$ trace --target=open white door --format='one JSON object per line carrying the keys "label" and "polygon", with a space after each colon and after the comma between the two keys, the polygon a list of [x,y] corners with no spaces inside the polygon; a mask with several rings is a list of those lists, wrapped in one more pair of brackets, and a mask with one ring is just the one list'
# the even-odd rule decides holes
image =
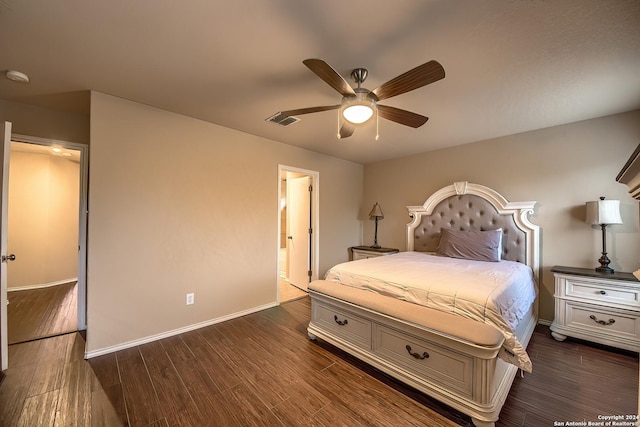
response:
{"label": "open white door", "polygon": [[80,153],[80,174],[79,178],[80,186],[78,190],[79,199],[78,226],[78,241],[77,245],[78,251],[77,297],[78,302],[77,311],[77,320],[78,330],[84,330],[87,328],[86,323],[86,260],[87,226],[88,206],[87,202],[88,184],[88,146],[84,144],[17,134],[11,134],[11,142],[25,143],[35,146],[53,147],[55,146]]}
{"label": "open white door", "polygon": [[310,280],[311,262],[311,187],[311,179],[307,176],[297,178],[287,178],[287,221],[289,228],[287,238],[287,245],[289,257],[289,282],[301,289],[306,291]]}
{"label": "open white door", "polygon": [[8,210],[8,186],[9,168],[11,137],[11,122],[5,122],[0,125],[2,125],[2,145],[0,149],[2,156],[0,160],[2,181],[0,193],[0,281],[0,362],[2,371],[8,369],[8,338],[7,315],[7,261],[11,259],[7,254]]}

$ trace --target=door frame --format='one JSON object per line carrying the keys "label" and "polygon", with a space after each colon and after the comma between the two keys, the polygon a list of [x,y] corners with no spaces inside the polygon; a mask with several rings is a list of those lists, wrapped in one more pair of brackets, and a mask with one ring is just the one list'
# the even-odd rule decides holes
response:
{"label": "door frame", "polygon": [[67,141],[17,134],[12,134],[11,141],[25,143],[50,147],[55,146],[80,151],[79,204],[78,245],[78,272],[77,295],[78,306],[77,315],[78,330],[86,330],[87,326],[86,322],[87,316],[86,310],[87,302],[86,269],[87,271],[87,233],[88,211],[88,156],[89,146],[86,144],[76,143]]}
{"label": "door frame", "polygon": [[311,274],[310,281],[316,280],[318,276],[319,261],[320,257],[319,252],[319,203],[320,175],[318,171],[309,170],[296,167],[278,164],[277,183],[278,192],[277,203],[277,211],[278,237],[276,242],[277,248],[276,276],[277,302],[280,303],[279,283],[280,277],[279,271],[280,261],[281,217],[281,206],[280,202],[283,196],[282,191],[281,181],[283,173],[289,172],[309,176],[311,177],[313,189],[311,199],[311,228],[312,228],[310,249],[311,251]]}

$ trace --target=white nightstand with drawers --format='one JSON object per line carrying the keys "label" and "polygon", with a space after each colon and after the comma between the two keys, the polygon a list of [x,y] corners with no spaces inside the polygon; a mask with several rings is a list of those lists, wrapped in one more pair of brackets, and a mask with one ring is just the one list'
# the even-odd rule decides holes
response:
{"label": "white nightstand with drawers", "polygon": [[355,246],[349,248],[350,252],[350,260],[354,261],[355,260],[363,259],[394,254],[399,252],[399,250],[394,248],[386,248],[384,247],[376,248],[369,246]]}
{"label": "white nightstand with drawers", "polygon": [[555,318],[550,328],[552,336],[560,342],[569,336],[636,352],[640,352],[640,283],[632,273],[617,272],[610,274],[599,273],[592,269],[555,266],[551,269],[555,277]]}

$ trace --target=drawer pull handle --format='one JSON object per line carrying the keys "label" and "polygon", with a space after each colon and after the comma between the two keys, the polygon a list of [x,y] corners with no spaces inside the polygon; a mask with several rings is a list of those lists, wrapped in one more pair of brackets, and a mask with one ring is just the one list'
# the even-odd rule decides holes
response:
{"label": "drawer pull handle", "polygon": [[338,325],[343,326],[348,324],[348,320],[346,319],[343,321],[338,320],[338,319],[337,315],[334,315],[334,320]]}
{"label": "drawer pull handle", "polygon": [[603,295],[607,295],[607,292],[603,290],[601,290],[600,289],[599,294]]}
{"label": "drawer pull handle", "polygon": [[406,345],[406,349],[410,355],[417,359],[423,360],[424,359],[429,358],[429,354],[425,351],[421,356],[419,353],[412,352],[411,346],[410,345]]}
{"label": "drawer pull handle", "polygon": [[603,326],[607,326],[612,324],[615,323],[615,319],[609,319],[609,321],[607,322],[602,320],[598,320],[595,315],[590,315],[590,319],[591,319],[595,322]]}

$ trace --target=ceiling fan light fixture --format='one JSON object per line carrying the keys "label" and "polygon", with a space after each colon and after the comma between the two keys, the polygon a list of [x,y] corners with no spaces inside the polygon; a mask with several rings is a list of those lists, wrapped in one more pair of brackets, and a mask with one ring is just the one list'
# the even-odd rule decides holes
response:
{"label": "ceiling fan light fixture", "polygon": [[373,110],[370,106],[366,105],[352,105],[344,109],[343,113],[343,117],[348,121],[355,124],[360,124],[365,122],[371,118],[373,114]]}
{"label": "ceiling fan light fixture", "polygon": [[365,97],[358,93],[358,96],[350,99],[344,99],[342,107],[342,115],[344,119],[354,124],[361,124],[366,122],[373,116],[375,109],[375,102],[372,100]]}

